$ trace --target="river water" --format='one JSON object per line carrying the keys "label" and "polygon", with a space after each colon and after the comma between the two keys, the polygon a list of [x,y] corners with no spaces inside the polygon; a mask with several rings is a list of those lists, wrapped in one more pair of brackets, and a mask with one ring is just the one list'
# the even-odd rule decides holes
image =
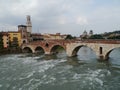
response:
{"label": "river water", "polygon": [[90,49],[86,49],[84,48],[79,50],[78,56],[70,58],[66,56],[67,55],[63,52],[56,55],[47,56],[40,54],[42,55],[24,54],[16,54],[4,55],[0,56],[0,90],[120,90],[120,49],[116,49],[111,52],[109,61],[106,61],[102,62],[98,60],[97,59],[96,55]]}

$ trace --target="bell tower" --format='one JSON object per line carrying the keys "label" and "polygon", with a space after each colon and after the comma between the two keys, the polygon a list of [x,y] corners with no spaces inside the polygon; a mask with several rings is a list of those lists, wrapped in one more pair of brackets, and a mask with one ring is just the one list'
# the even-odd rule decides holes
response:
{"label": "bell tower", "polygon": [[26,19],[27,17],[26,27],[27,25],[27,31],[28,33],[32,33],[32,25],[30,15],[27,15]]}

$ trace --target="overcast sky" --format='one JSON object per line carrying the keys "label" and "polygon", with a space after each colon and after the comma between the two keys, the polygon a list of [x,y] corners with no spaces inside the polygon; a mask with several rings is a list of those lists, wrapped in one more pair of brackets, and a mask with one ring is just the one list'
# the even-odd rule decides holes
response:
{"label": "overcast sky", "polygon": [[32,33],[33,32],[46,33],[55,33],[59,32],[63,34],[70,34],[78,36],[83,33],[84,29],[85,30],[89,32],[89,30],[93,30],[94,33],[102,33],[116,30],[120,30],[120,0],[0,0],[0,31],[17,30],[16,26],[17,27],[20,24],[26,24],[26,15],[30,15],[31,17],[33,29]]}

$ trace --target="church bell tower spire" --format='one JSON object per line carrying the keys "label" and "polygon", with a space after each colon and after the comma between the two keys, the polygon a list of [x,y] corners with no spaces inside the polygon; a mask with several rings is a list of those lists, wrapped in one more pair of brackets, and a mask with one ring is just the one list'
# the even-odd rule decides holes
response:
{"label": "church bell tower spire", "polygon": [[27,28],[27,32],[32,33],[32,25],[30,15],[27,15],[27,20],[26,24]]}

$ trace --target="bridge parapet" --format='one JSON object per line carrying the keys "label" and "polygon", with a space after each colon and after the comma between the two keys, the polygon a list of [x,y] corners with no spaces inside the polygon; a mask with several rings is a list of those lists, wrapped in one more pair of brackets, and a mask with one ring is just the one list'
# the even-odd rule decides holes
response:
{"label": "bridge parapet", "polygon": [[120,44],[120,40],[98,40],[94,39],[96,40],[90,39],[86,39],[88,40],[77,40],[80,41],[82,43],[95,43],[108,44]]}

